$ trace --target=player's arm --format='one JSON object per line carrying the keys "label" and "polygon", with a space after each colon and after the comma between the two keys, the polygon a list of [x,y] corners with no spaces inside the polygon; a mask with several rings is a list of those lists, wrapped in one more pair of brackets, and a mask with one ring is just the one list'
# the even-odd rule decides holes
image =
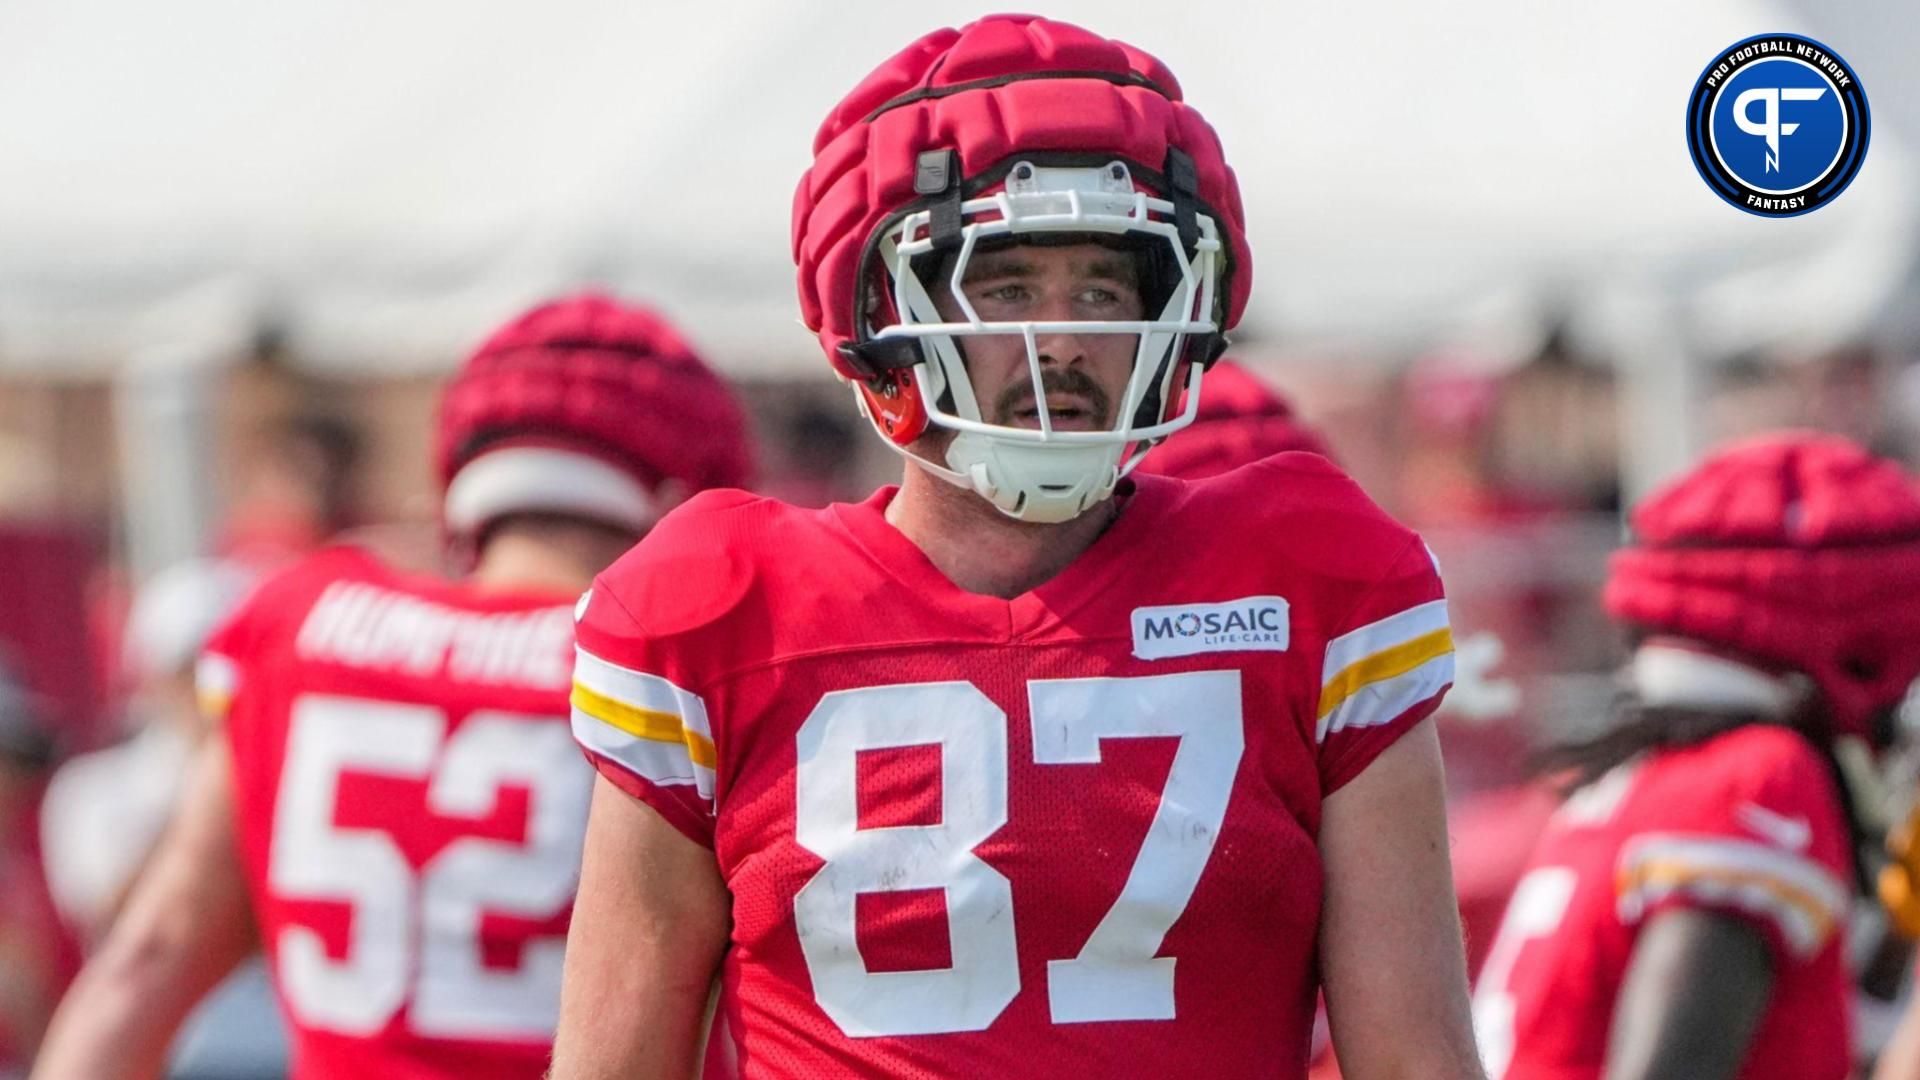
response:
{"label": "player's arm", "polygon": [[159,1076],[177,1027],[194,1005],[256,947],[256,931],[233,829],[234,802],[227,740],[219,733],[206,738],[196,755],[180,808],[108,936],[60,1004],[33,1072],[33,1080],[110,1080]]}
{"label": "player's arm", "polygon": [[1667,831],[1639,833],[1624,845],[1613,869],[1617,912],[1638,930],[1616,1000],[1608,1041],[1607,1078],[1712,1078],[1738,1075],[1777,982],[1797,978],[1831,949],[1847,922],[1852,892],[1847,876],[1851,840],[1824,760],[1803,739],[1782,730],[1757,728],[1702,763],[1689,790],[1675,795],[1663,812]]}
{"label": "player's arm", "polygon": [[730,901],[712,851],[688,838],[653,809],[602,777],[597,780],[587,833],[579,889],[572,918],[551,1077],[555,1080],[596,1080],[619,1077],[694,1077],[702,1060],[702,1030],[711,987],[728,938]]}
{"label": "player's arm", "polygon": [[1441,759],[1433,721],[1427,718],[1401,737],[1325,800],[1319,842],[1326,878],[1320,937],[1324,989],[1334,1045],[1347,1080],[1478,1080],[1483,1076],[1473,1042],[1463,944],[1451,880]]}
{"label": "player's arm", "polygon": [[1736,1076],[1769,998],[1774,979],[1771,959],[1763,937],[1745,922],[1726,915],[1695,909],[1670,909],[1655,916],[1640,933],[1617,1000],[1604,1075],[1609,1080],[1717,1080]]}
{"label": "player's arm", "polygon": [[1920,994],[1910,998],[1904,1013],[1890,1041],[1881,1052],[1873,1073],[1873,1080],[1920,1080]]}

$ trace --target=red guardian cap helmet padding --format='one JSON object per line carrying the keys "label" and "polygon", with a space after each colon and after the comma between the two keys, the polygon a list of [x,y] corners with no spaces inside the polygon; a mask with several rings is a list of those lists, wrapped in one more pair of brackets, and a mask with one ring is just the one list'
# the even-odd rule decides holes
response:
{"label": "red guardian cap helmet padding", "polygon": [[[1216,137],[1164,64],[1138,50],[1070,25],[1031,16],[1002,15],[927,35],[880,66],[831,112],[815,139],[815,160],[796,191],[792,237],[802,311],[840,376],[853,382],[863,411],[890,445],[903,452],[932,425],[955,433],[943,463],[909,452],[929,472],[976,491],[1012,517],[1063,522],[1105,498],[1146,448],[1194,419],[1202,376],[1245,307],[1253,275],[1239,190]],[[1044,397],[1035,335],[1060,332],[1130,334],[1138,341],[1132,376],[1109,431],[1055,432],[1041,408],[1039,431],[985,423],[967,376],[959,339],[988,334],[1024,336],[1037,397]],[[981,246],[1079,236],[1125,247],[1156,270],[1142,321],[983,322],[958,288],[969,260]],[[944,322],[932,299],[945,289],[961,316]]]}
{"label": "red guardian cap helmet padding", "polygon": [[1324,438],[1299,418],[1283,396],[1234,362],[1222,359],[1206,373],[1206,393],[1190,428],[1160,448],[1139,467],[1139,472],[1196,480],[1217,475],[1283,452],[1302,451],[1332,458]]}
{"label": "red guardian cap helmet padding", "polygon": [[1879,747],[1887,738],[1874,719],[1900,703],[1920,673],[1920,495],[1904,470],[1836,436],[1788,432],[1728,448],[1641,504],[1631,517],[1637,543],[1614,556],[1603,602],[1613,618],[1654,634],[1682,638],[1743,660],[1802,673],[1814,680],[1829,707],[1837,736],[1858,736]]}
{"label": "red guardian cap helmet padding", "polygon": [[594,293],[547,303],[514,320],[483,343],[444,390],[436,436],[436,473],[444,493],[443,516],[450,537],[470,542],[501,517],[523,513],[562,514],[643,533],[676,499],[706,488],[744,486],[749,480],[753,452],[744,413],[732,392],[666,321],[649,310]]}

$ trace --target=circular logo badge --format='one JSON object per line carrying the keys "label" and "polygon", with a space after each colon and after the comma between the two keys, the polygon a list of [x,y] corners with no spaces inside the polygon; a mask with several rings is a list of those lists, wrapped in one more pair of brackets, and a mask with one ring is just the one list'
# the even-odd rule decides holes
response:
{"label": "circular logo badge", "polygon": [[1789,217],[1809,212],[1835,199],[1858,174],[1869,146],[1870,120],[1866,95],[1854,70],[1823,44],[1798,34],[1768,34],[1745,39],[1726,49],[1709,62],[1695,86],[1687,109],[1687,138],[1694,165],[1715,193],[1738,208],[1763,217]]}

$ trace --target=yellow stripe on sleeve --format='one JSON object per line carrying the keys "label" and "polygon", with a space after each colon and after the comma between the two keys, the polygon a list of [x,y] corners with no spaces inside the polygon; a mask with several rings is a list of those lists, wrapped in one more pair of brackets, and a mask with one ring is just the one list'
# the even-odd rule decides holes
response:
{"label": "yellow stripe on sleeve", "polygon": [[1320,698],[1317,717],[1323,720],[1343,703],[1368,685],[1397,677],[1453,650],[1450,628],[1443,627],[1355,662],[1336,674],[1324,684]]}
{"label": "yellow stripe on sleeve", "polygon": [[223,723],[230,710],[240,682],[239,668],[232,659],[222,654],[208,652],[199,656],[194,665],[194,687],[196,704],[203,718],[215,724]]}
{"label": "yellow stripe on sleeve", "polygon": [[692,763],[708,769],[716,768],[717,755],[711,739],[684,726],[679,716],[668,712],[639,708],[598,693],[575,681],[571,695],[572,706],[602,722],[638,738],[671,743],[685,743]]}
{"label": "yellow stripe on sleeve", "polygon": [[1768,897],[1783,908],[1796,911],[1806,918],[1815,942],[1824,942],[1835,922],[1834,913],[1821,898],[1776,877],[1762,873],[1724,868],[1705,868],[1670,860],[1644,863],[1630,870],[1624,869],[1616,875],[1616,892],[1623,896],[1645,889],[1669,891],[1702,885],[1721,893],[1731,894],[1738,890],[1754,890]]}
{"label": "yellow stripe on sleeve", "polygon": [[199,688],[196,693],[197,707],[202,718],[216,724],[223,723],[231,708],[233,695],[226,690],[209,688]]}

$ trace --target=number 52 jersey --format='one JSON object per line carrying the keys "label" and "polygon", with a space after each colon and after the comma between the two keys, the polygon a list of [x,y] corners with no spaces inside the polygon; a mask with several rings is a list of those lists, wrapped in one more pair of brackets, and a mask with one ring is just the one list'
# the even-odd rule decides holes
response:
{"label": "number 52 jersey", "polygon": [[1110,530],[1060,576],[1011,601],[961,592],[883,517],[892,488],[861,504],[806,511],[736,493],[705,494],[683,506],[597,581],[581,609],[573,702],[573,731],[603,775],[713,852],[732,896],[732,942],[722,968],[722,1007],[745,1077],[1146,1075],[1303,1077],[1312,1021],[1322,872],[1315,842],[1323,800],[1435,707],[1453,672],[1445,604],[1429,552],[1319,456],[1290,453],[1201,484],[1139,478]]}
{"label": "number 52 jersey", "polygon": [[565,721],[572,634],[568,597],[478,592],[471,587],[397,575],[363,552],[345,548],[322,553],[268,583],[209,644],[198,680],[212,712],[222,713],[232,753],[238,841],[262,937],[291,1029],[295,1077],[504,1080],[542,1075],[557,1017],[561,966],[593,774],[576,752]]}

